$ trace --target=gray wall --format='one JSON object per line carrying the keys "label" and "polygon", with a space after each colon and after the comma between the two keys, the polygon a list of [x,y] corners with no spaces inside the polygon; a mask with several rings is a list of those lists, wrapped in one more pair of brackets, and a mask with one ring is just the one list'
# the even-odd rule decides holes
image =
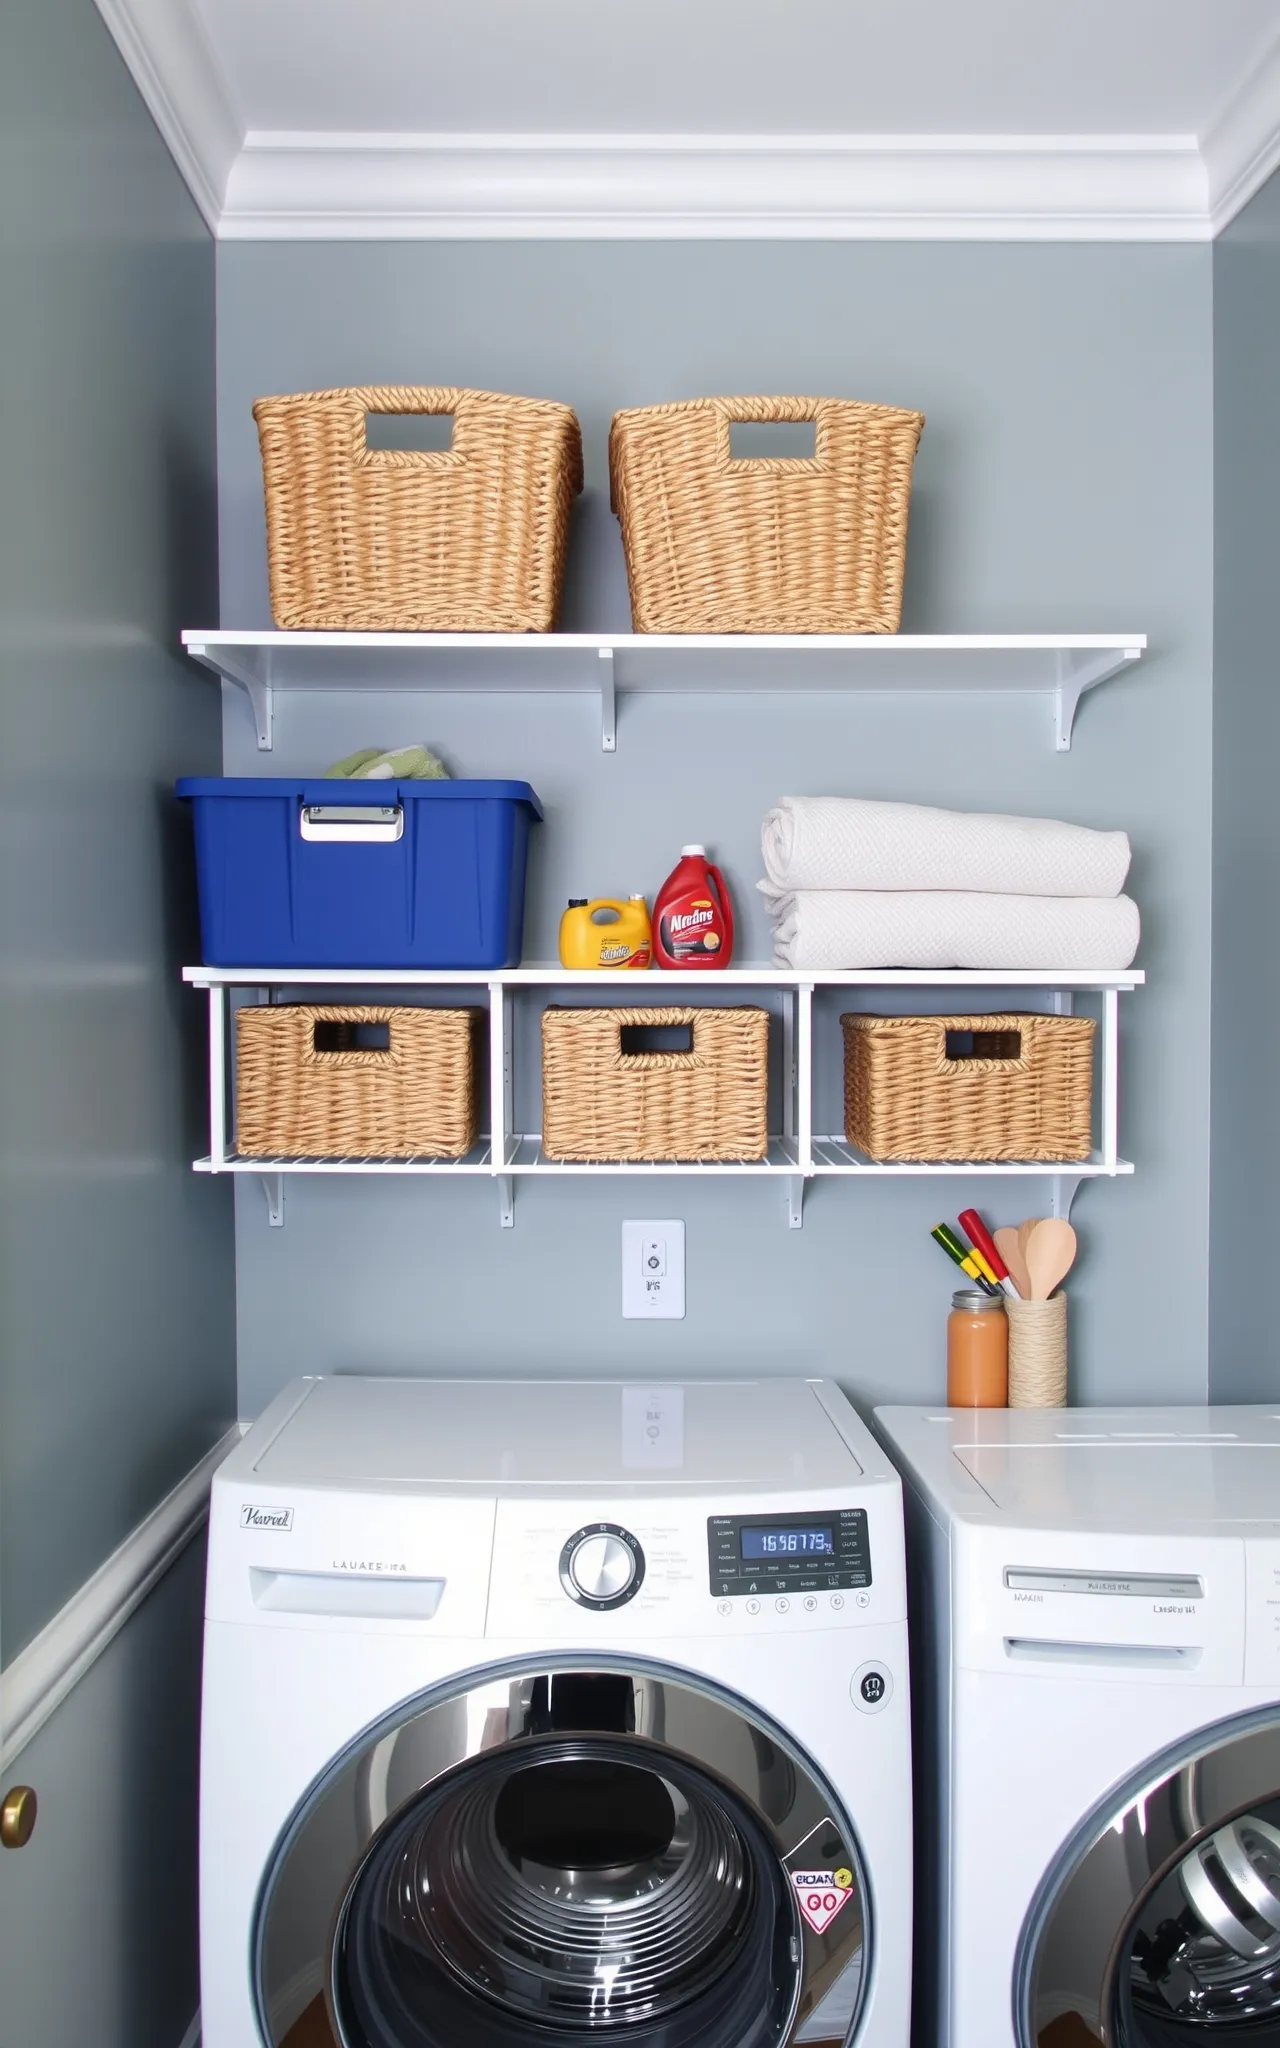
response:
{"label": "gray wall", "polygon": [[[1085,701],[1070,756],[1054,756],[1043,700],[642,699],[626,704],[616,757],[603,758],[586,700],[307,696],[278,703],[275,754],[258,754],[244,702],[227,694],[223,732],[228,773],[317,770],[353,746],[427,736],[466,774],[527,776],[548,805],[532,861],[527,955],[549,958],[566,896],[656,888],[687,838],[707,839],[727,864],[750,928],[743,956],[763,957],[766,933],[753,901],[761,814],[782,793],[825,790],[1050,814],[1131,830],[1150,989],[1125,1003],[1121,1146],[1140,1166],[1135,1180],[1085,1188],[1076,1209],[1084,1256],[1072,1293],[1078,1399],[1202,1399],[1206,1390],[1207,1289],[1203,1261],[1170,1265],[1169,1239],[1203,1247],[1207,1233],[1212,477],[1211,251],[1197,248],[736,245],[223,245],[219,251],[219,458],[223,625],[269,625],[254,396],[361,381],[466,383],[569,399],[584,421],[589,491],[579,522],[565,625],[625,626],[625,576],[607,501],[606,434],[613,408],[710,391],[822,390],[902,403],[924,410],[903,626],[910,630],[1147,630],[1154,653],[1136,672]],[[998,1222],[1044,1205],[1041,1186],[1005,1193],[989,1182],[816,1184],[800,1234],[784,1228],[781,1191],[769,1185],[648,1178],[519,1185],[515,1231],[498,1232],[494,1191],[478,1182],[291,1180],[285,1229],[270,1230],[258,1187],[237,1190],[241,1412],[255,1413],[288,1375],[311,1370],[831,1371],[864,1399],[937,1399],[951,1274],[926,1234],[939,1215],[976,1200]],[[642,1327],[620,1319],[620,1220],[678,1215],[688,1220],[688,1320]],[[835,1028],[829,1017],[825,1084],[835,1102]]]}
{"label": "gray wall", "polygon": [[24,1850],[0,1855],[0,1971],[5,1989],[0,2015],[0,2048],[179,2048],[199,2001],[194,1948],[197,1905],[198,1717],[204,1542],[194,1541],[25,1751],[10,1775],[38,1788],[39,1809],[35,1833]]}
{"label": "gray wall", "polygon": [[0,32],[0,847],[0,978],[4,1055],[0,1070],[0,1608],[7,1662],[225,1428],[234,1413],[233,1269],[229,1203],[189,1172],[199,1128],[201,1017],[176,976],[194,944],[185,821],[171,795],[175,775],[218,764],[218,702],[175,645],[182,624],[213,606],[216,568],[212,242],[90,0],[10,0]]}
{"label": "gray wall", "polygon": [[[233,1223],[225,1192],[192,1176],[202,1097],[201,1015],[176,978],[195,945],[186,826],[170,793],[175,774],[219,765],[219,703],[177,650],[179,628],[216,602],[213,245],[90,0],[9,0],[0,17],[0,1102],[0,1596],[7,1663],[223,1431],[235,1413]],[[201,1567],[194,1546],[17,1762],[42,1799],[36,1838],[19,1854],[0,1857],[0,2041],[4,2048],[176,2048],[196,2006],[195,1845]]]}
{"label": "gray wall", "polygon": [[1280,832],[1277,828],[1277,762],[1280,758],[1280,689],[1277,685],[1276,533],[1280,510],[1280,389],[1275,338],[1280,317],[1280,179],[1273,178],[1227,229],[1214,248],[1215,446],[1214,861],[1210,1390],[1218,1400],[1264,1400],[1277,1395],[1278,1344],[1267,1295],[1276,1235],[1276,1164],[1280,1154],[1280,1099],[1272,1024],[1280,1005]]}

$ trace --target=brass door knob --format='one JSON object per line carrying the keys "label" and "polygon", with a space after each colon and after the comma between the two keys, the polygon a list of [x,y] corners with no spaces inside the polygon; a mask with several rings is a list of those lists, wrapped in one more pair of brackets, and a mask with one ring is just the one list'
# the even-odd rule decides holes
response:
{"label": "brass door knob", "polygon": [[6,1848],[17,1849],[26,1845],[31,1838],[36,1822],[38,1801],[34,1789],[28,1786],[14,1786],[6,1792],[0,1805],[0,1843]]}

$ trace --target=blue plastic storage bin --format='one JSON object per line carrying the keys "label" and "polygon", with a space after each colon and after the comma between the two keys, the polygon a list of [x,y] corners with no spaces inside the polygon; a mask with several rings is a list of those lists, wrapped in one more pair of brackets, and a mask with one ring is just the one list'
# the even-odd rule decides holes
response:
{"label": "blue plastic storage bin", "polygon": [[537,795],[525,781],[374,781],[262,778],[183,778],[176,793],[193,807],[204,959],[210,965],[493,969],[517,965],[521,959],[529,824],[543,815]]}

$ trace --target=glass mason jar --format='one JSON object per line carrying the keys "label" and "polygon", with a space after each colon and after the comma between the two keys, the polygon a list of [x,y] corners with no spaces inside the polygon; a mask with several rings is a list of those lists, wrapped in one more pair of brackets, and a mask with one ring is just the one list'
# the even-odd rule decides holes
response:
{"label": "glass mason jar", "polygon": [[992,1296],[979,1289],[955,1291],[947,1326],[947,1405],[955,1407],[985,1408],[1006,1406],[1008,1397],[1008,1324],[1002,1296]]}

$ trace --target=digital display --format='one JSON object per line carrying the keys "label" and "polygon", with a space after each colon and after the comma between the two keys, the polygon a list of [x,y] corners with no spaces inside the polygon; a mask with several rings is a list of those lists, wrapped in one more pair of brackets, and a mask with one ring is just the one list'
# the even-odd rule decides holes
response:
{"label": "digital display", "polygon": [[744,1561],[823,1556],[830,1557],[836,1553],[832,1527],[755,1527],[743,1526],[741,1530],[741,1556]]}

